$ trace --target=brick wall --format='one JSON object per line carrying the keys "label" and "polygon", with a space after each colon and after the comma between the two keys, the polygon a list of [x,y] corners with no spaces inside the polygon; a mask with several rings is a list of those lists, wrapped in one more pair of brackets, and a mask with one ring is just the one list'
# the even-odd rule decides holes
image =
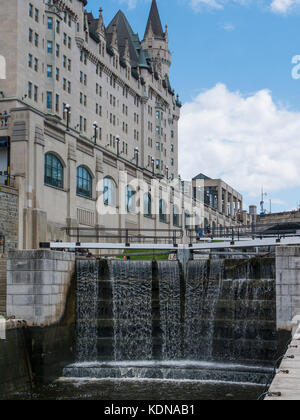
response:
{"label": "brick wall", "polygon": [[[18,242],[18,192],[16,189],[3,186],[0,186],[0,234],[5,235],[6,249],[16,249]],[[0,247],[0,255],[2,252],[2,247]]]}

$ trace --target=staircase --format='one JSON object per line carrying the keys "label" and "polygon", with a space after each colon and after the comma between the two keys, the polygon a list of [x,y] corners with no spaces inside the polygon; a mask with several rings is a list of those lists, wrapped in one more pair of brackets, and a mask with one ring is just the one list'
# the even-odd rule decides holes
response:
{"label": "staircase", "polygon": [[6,301],[7,281],[7,258],[4,254],[0,254],[0,314],[5,315],[6,313]]}

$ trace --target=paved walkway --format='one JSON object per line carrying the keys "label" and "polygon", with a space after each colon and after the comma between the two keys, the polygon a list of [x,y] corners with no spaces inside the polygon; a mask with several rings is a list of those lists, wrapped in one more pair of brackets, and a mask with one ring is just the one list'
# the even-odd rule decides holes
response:
{"label": "paved walkway", "polygon": [[[282,362],[278,372],[274,379],[269,391],[273,395],[265,398],[266,401],[273,401],[300,400],[300,320],[299,322],[297,330],[293,340],[287,352],[286,357]],[[294,358],[286,358],[294,355]]]}

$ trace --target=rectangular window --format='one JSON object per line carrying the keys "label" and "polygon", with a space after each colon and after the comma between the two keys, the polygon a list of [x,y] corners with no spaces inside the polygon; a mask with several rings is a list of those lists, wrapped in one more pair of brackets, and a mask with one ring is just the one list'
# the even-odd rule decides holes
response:
{"label": "rectangular window", "polygon": [[39,22],[39,10],[37,9],[35,9],[35,16],[34,17],[36,22]]}
{"label": "rectangular window", "polygon": [[33,58],[31,54],[29,54],[28,57],[28,67],[32,68]]}
{"label": "rectangular window", "polygon": [[36,33],[35,32],[34,39],[34,43],[37,48],[39,45],[39,35]]}
{"label": "rectangular window", "polygon": [[29,42],[32,43],[33,39],[33,30],[29,28],[28,37]]}
{"label": "rectangular window", "polygon": [[58,114],[59,112],[59,96],[60,95],[56,94],[55,105],[55,109]]}
{"label": "rectangular window", "polygon": [[32,83],[30,82],[28,82],[28,98],[31,99],[32,97]]}
{"label": "rectangular window", "polygon": [[52,65],[47,65],[47,76],[48,78],[52,78],[53,76],[53,70]]}
{"label": "rectangular window", "polygon": [[36,57],[34,60],[34,69],[37,73],[38,71],[38,60]]}
{"label": "rectangular window", "polygon": [[53,101],[52,96],[52,92],[47,92],[47,108],[48,110],[52,110]]}
{"label": "rectangular window", "polygon": [[38,87],[36,86],[34,86],[34,101],[37,102],[38,102]]}
{"label": "rectangular window", "polygon": [[47,52],[50,54],[54,53],[53,52],[53,42],[51,41],[47,41]]}
{"label": "rectangular window", "polygon": [[33,17],[33,6],[30,2],[29,7],[29,16],[32,17]]}
{"label": "rectangular window", "polygon": [[51,30],[53,29],[53,18],[52,17],[48,17],[47,23],[48,25],[48,29]]}

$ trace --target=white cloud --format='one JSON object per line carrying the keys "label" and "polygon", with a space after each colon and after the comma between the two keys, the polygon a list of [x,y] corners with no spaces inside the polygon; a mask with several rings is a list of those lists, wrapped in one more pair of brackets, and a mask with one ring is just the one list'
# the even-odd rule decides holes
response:
{"label": "white cloud", "polygon": [[137,4],[137,0],[119,0],[121,4],[122,3],[128,4],[127,5],[129,10],[135,9]]}
{"label": "white cloud", "polygon": [[190,0],[190,5],[194,11],[198,12],[199,11],[204,7],[204,8],[217,9],[222,9],[224,6],[224,1],[222,0]]}
{"label": "white cloud", "polygon": [[300,0],[272,0],[270,7],[273,12],[278,13],[285,14],[290,11],[296,7],[300,5]]}
{"label": "white cloud", "polygon": [[269,193],[289,188],[300,187],[300,113],[292,112],[281,108],[274,103],[271,93],[267,90],[262,90],[245,97],[239,92],[230,92],[224,84],[218,84],[213,88],[202,93],[192,102],[183,105],[180,127],[180,172],[186,178],[190,178],[201,172],[213,178],[222,178],[237,189],[253,196],[258,195],[262,184]]}

